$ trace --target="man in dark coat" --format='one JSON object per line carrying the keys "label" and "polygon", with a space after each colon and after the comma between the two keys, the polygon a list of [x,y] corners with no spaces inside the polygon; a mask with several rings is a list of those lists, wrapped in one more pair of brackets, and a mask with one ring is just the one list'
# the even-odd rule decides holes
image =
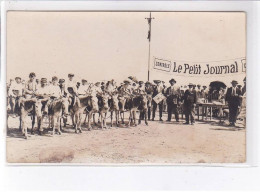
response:
{"label": "man in dark coat", "polygon": [[172,115],[173,112],[175,114],[175,118],[178,123],[179,121],[179,115],[178,106],[180,98],[180,89],[178,88],[174,85],[176,82],[174,79],[172,79],[168,82],[172,85],[169,87],[168,87],[165,94],[167,98],[167,102],[168,120],[166,121],[171,121]]}
{"label": "man in dark coat", "polygon": [[184,110],[186,122],[183,124],[189,124],[189,122],[190,120],[192,125],[196,122],[194,121],[195,113],[195,108],[197,100],[197,96],[195,88],[194,90],[193,87],[194,85],[190,83],[188,86],[190,88],[186,90],[183,97],[184,102],[183,107],[184,105]]}
{"label": "man in dark coat", "polygon": [[[157,104],[153,99],[152,101],[153,109],[152,116],[152,120],[153,122],[155,118],[155,114],[157,107],[158,104],[159,108],[159,115],[160,119],[158,120],[163,121],[162,118],[163,105],[163,101],[162,101]],[[162,85],[160,83],[162,82],[159,80],[154,80],[155,85],[156,84],[153,89],[153,94],[152,96],[153,98],[160,93],[164,94],[164,89]]]}
{"label": "man in dark coat", "polygon": [[242,91],[237,86],[238,82],[234,80],[231,82],[232,86],[233,87],[228,88],[226,95],[226,101],[228,102],[229,112],[229,120],[230,126],[235,126],[236,121],[238,113],[239,113],[239,108],[241,103],[240,98],[242,95]]}

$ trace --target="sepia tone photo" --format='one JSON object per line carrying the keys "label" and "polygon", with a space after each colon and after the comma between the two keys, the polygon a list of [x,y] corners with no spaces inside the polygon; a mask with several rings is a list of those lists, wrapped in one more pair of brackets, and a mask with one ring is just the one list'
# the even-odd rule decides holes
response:
{"label": "sepia tone photo", "polygon": [[7,11],[6,81],[7,107],[6,158],[8,163],[37,163],[102,164],[161,164],[246,163],[246,14],[242,12],[103,12]]}

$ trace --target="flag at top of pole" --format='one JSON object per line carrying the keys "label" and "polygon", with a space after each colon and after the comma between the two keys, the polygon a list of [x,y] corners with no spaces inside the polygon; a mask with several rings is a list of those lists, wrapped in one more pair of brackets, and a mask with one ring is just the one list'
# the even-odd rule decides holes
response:
{"label": "flag at top of pole", "polygon": [[151,23],[152,19],[155,19],[151,17],[151,11],[150,13],[150,17],[148,18],[144,18],[147,19],[149,27],[147,39],[148,39],[150,43],[151,39]]}

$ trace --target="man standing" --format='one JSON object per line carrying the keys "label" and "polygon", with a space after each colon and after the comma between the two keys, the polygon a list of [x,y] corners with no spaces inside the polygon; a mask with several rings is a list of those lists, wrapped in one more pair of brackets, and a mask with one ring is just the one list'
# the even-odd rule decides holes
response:
{"label": "man standing", "polygon": [[208,99],[208,93],[207,86],[204,85],[202,90],[201,91],[201,97],[205,99],[204,100],[206,103]]}
{"label": "man standing", "polygon": [[197,99],[202,98],[202,92],[201,85],[199,83],[197,86],[197,91],[196,89],[197,93],[197,98],[199,98]]}
{"label": "man standing", "polygon": [[171,79],[169,82],[171,86],[167,88],[166,92],[167,102],[168,120],[166,121],[171,121],[172,115],[173,112],[175,114],[175,118],[177,122],[179,122],[179,118],[178,105],[180,97],[180,89],[175,86],[175,82],[176,83],[175,79]]}
{"label": "man standing", "polygon": [[231,82],[232,86],[233,87],[228,88],[226,96],[226,101],[228,102],[229,112],[229,120],[230,126],[235,126],[236,121],[240,106],[240,99],[242,95],[242,91],[237,87],[238,82],[234,80]]}
{"label": "man standing", "polygon": [[[159,106],[159,115],[160,119],[158,120],[163,121],[162,118],[163,104],[163,100],[157,104],[157,103],[154,100],[152,101],[153,107],[152,121],[154,121],[155,117],[155,113],[157,108],[157,105]],[[162,82],[159,80],[154,80],[155,85],[156,84],[153,89],[153,93],[152,97],[154,98],[155,96],[159,94],[163,94],[164,92],[163,87],[160,83]]]}
{"label": "man standing", "polygon": [[195,122],[194,120],[195,114],[195,108],[197,100],[197,96],[196,91],[197,90],[193,89],[194,85],[190,83],[188,86],[189,88],[185,91],[183,99],[184,99],[184,109],[186,122],[183,124],[189,124],[189,121],[191,121],[192,126]]}

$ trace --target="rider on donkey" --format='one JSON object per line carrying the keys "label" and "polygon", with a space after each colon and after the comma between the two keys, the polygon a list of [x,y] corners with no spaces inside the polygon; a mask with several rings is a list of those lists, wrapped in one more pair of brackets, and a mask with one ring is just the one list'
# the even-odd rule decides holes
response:
{"label": "rider on donkey", "polygon": [[78,97],[78,94],[77,83],[74,79],[74,74],[70,73],[68,75],[68,79],[65,85],[65,88],[66,92],[69,96],[70,97],[72,98],[72,106],[74,106],[77,101],[79,108],[80,106],[80,101]]}
{"label": "rider on donkey", "polygon": [[31,99],[34,95],[37,89],[37,84],[35,80],[36,74],[33,72],[32,71],[29,75],[29,79],[25,84],[25,90],[24,88],[25,98],[27,99]]}
{"label": "rider on donkey", "polygon": [[15,82],[12,82],[8,91],[8,98],[10,99],[11,111],[12,113],[16,113],[18,114],[19,100],[22,96],[23,95],[24,87],[22,83],[21,82],[21,77],[15,77]]}
{"label": "rider on donkey", "polygon": [[37,99],[41,99],[42,105],[42,109],[44,114],[48,114],[48,107],[49,103],[50,91],[49,86],[47,84],[47,78],[41,78],[41,82],[39,87],[37,89],[35,95],[39,98]]}

